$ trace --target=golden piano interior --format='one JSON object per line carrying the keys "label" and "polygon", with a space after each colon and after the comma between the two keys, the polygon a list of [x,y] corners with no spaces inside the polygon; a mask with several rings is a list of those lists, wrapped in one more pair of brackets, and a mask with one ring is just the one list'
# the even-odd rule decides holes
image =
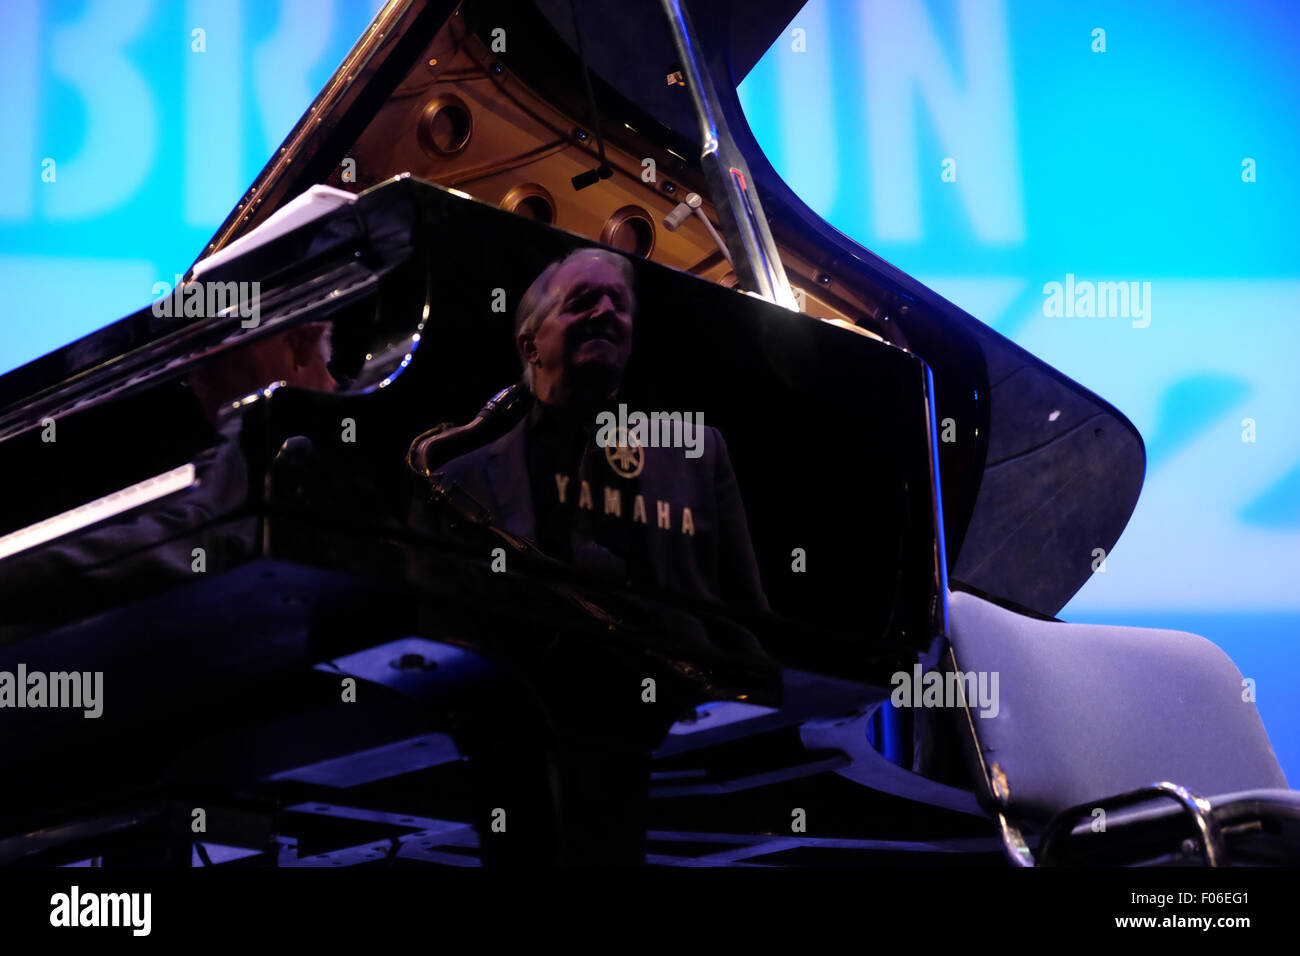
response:
{"label": "golden piano interior", "polygon": [[[572,178],[598,167],[597,142],[578,78],[556,66],[556,85],[543,94],[527,85],[507,65],[511,58],[494,52],[491,28],[468,23],[470,8],[486,8],[478,19],[491,23],[491,3],[460,4],[387,97],[368,110],[365,104],[368,82],[385,65],[426,5],[399,1],[386,6],[203,253],[207,256],[247,232],[308,184],[320,181],[356,194],[404,172],[522,215],[734,289],[738,277],[698,216],[690,215],[673,231],[663,221],[691,192],[703,197],[701,210],[717,230],[717,219],[699,163],[615,115],[599,112],[612,176],[580,191]],[[881,299],[824,263],[825,253],[772,221],[771,226],[800,311],[903,346],[901,332],[885,318]],[[342,160],[304,179],[302,167],[339,133],[353,141]],[[662,80],[686,100],[686,88],[666,71]],[[568,110],[556,104],[568,98]]]}

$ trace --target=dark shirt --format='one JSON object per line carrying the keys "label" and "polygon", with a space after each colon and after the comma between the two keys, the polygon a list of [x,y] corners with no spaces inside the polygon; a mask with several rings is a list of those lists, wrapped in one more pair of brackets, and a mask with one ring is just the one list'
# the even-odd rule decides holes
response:
{"label": "dark shirt", "polygon": [[[603,487],[615,483],[628,501],[640,491],[636,478],[615,477],[604,463],[604,451],[595,441],[596,428],[595,415],[581,415],[538,401],[531,410],[525,430],[526,455],[537,530],[537,543],[544,553],[586,571],[623,582],[646,585],[654,584],[645,540],[646,526],[604,514]],[[579,507],[584,480],[592,492],[591,507]]]}
{"label": "dark shirt", "polygon": [[[439,482],[475,500],[502,531],[532,541],[545,553],[588,574],[705,600],[758,610],[767,610],[737,482],[723,437],[716,428],[704,427],[701,455],[689,459],[680,447],[643,448],[630,478],[625,458],[617,462],[595,443],[596,415],[577,420],[565,410],[542,406],[494,442],[446,462],[439,474]],[[567,479],[562,496],[555,476]]]}

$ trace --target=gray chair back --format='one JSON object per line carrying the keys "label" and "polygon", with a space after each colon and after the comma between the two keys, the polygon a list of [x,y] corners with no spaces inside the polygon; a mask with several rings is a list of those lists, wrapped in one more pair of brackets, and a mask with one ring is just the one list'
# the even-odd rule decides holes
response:
{"label": "gray chair back", "polygon": [[1044,823],[1061,810],[1165,780],[1204,796],[1288,785],[1240,672],[1227,655],[1206,639],[1184,632],[1128,627],[1075,624],[1031,619],[964,592],[950,595],[951,664],[964,673],[985,672],[987,688],[997,673],[997,707],[967,707],[962,729],[969,730],[986,808],[1002,810],[1023,823]]}

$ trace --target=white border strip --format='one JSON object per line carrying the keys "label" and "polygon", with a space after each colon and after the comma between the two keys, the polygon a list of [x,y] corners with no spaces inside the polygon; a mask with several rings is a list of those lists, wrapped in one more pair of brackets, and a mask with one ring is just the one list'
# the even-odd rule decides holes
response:
{"label": "white border strip", "polygon": [[195,484],[196,474],[194,464],[188,463],[172,470],[127,487],[101,498],[6,535],[0,537],[0,560],[91,525]]}

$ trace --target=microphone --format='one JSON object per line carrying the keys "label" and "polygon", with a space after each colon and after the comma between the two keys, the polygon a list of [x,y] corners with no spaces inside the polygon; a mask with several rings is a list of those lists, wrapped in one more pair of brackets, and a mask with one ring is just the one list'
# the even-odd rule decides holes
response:
{"label": "microphone", "polygon": [[692,192],[687,195],[683,201],[678,203],[676,207],[664,218],[663,225],[669,232],[676,231],[702,204],[702,197],[697,193]]}
{"label": "microphone", "polygon": [[702,209],[703,199],[698,193],[691,192],[664,218],[663,225],[669,232],[676,231],[692,214],[698,217],[708,233],[713,240],[728,264],[733,264],[731,256],[724,241],[718,233]]}
{"label": "microphone", "polygon": [[310,476],[312,467],[313,444],[310,438],[302,435],[294,435],[284,440],[274,456],[265,476],[264,485],[268,497],[272,496],[273,489],[283,492],[291,488],[295,492],[299,492],[305,483],[304,479]]}
{"label": "microphone", "polygon": [[597,183],[600,179],[608,179],[612,177],[613,171],[609,164],[604,164],[599,167],[574,176],[570,179],[576,192]]}

